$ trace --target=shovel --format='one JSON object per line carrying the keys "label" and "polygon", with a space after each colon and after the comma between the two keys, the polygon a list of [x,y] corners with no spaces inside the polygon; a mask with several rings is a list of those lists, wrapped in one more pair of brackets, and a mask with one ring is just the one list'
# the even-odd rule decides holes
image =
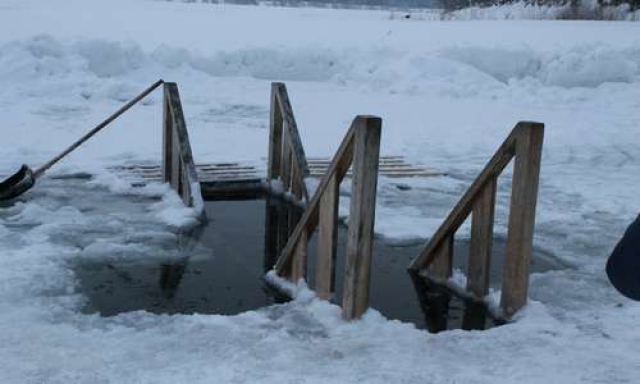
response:
{"label": "shovel", "polygon": [[152,85],[105,120],[90,131],[60,154],[44,165],[34,171],[26,165],[22,165],[19,171],[0,183],[0,201],[12,199],[21,195],[33,187],[37,179],[41,177],[46,171],[97,133],[145,97],[154,90],[164,83],[163,80],[159,80]]}

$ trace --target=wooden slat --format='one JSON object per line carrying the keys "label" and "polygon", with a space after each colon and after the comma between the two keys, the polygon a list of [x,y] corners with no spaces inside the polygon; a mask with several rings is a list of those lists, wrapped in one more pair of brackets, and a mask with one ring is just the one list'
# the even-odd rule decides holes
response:
{"label": "wooden slat", "polygon": [[244,180],[236,180],[205,182],[201,182],[201,189],[203,196],[207,199],[233,199],[256,198],[265,195],[265,187],[263,179],[248,179]]}
{"label": "wooden slat", "polygon": [[496,178],[506,166],[514,155],[514,146],[517,134],[520,130],[523,123],[519,123],[512,131],[508,137],[503,143],[483,170],[456,205],[439,228],[434,235],[409,267],[410,270],[416,271],[426,267],[430,264],[435,256],[433,251],[441,245],[439,244],[452,233],[456,231],[470,213],[474,202],[477,196],[483,189],[487,182]]}
{"label": "wooden slat", "polygon": [[271,97],[270,120],[269,148],[268,169],[267,176],[268,180],[274,180],[280,177],[282,142],[282,125],[283,121],[281,111],[278,104],[277,94],[278,92],[278,86],[274,83],[271,87]]}
{"label": "wooden slat", "polygon": [[451,234],[446,240],[442,242],[440,246],[434,251],[435,255],[433,261],[430,265],[428,270],[431,277],[442,280],[445,280],[451,277],[452,273],[454,244],[455,235]]}
{"label": "wooden slat", "polygon": [[256,167],[251,165],[242,165],[238,164],[238,165],[222,167],[223,166],[210,166],[204,165],[200,166],[196,166],[196,169],[201,172],[230,172],[246,170],[256,170]]}
{"label": "wooden slat", "polygon": [[370,117],[358,116],[356,120],[356,129],[354,149],[354,176],[352,184],[347,248],[346,253],[345,282],[342,311],[343,318],[348,320],[358,318],[368,309],[369,303],[370,275],[373,247],[376,197],[379,158],[381,127],[381,119],[376,117]]}
{"label": "wooden slat", "polygon": [[[254,173],[244,173],[240,174],[227,174],[215,175],[200,175],[198,180],[202,183],[214,181],[234,180],[236,179],[240,180],[253,179],[265,179],[260,176]],[[161,175],[122,175],[120,176],[126,180],[149,181],[162,181]]]}
{"label": "wooden slat", "polygon": [[[179,155],[180,147],[178,141],[176,130],[172,127],[172,152],[176,155],[172,156],[171,171],[171,178],[169,183],[175,191],[179,192],[181,199],[182,197],[184,201],[184,196],[180,192],[180,185],[181,179],[180,174],[181,168],[180,153]],[[175,117],[173,117],[173,113],[172,111],[173,126],[175,127]],[[184,203],[189,206],[188,202]]]}
{"label": "wooden slat", "polygon": [[[391,178],[416,177],[431,177],[442,176],[446,175],[445,173],[433,171],[416,171],[396,172],[392,172],[381,170],[380,169],[379,174]],[[312,170],[311,177],[319,177],[325,174],[323,172],[313,172]],[[352,177],[352,173],[350,171],[345,175],[348,177]]]}
{"label": "wooden slat", "polygon": [[318,243],[316,267],[316,283],[315,290],[318,297],[327,301],[335,290],[335,269],[337,242],[338,226],[339,190],[339,184],[334,174],[329,180],[326,191],[321,197],[318,230]]}
{"label": "wooden slat", "polygon": [[303,199],[302,198],[302,192],[299,177],[299,172],[297,167],[293,167],[292,169],[291,182],[291,193],[299,200]]}
{"label": "wooden slat", "polygon": [[467,271],[467,291],[471,292],[477,299],[482,299],[487,295],[490,282],[490,273],[492,249],[495,205],[497,182],[495,179],[488,182],[483,190],[474,204],[472,216],[471,235],[470,247]]}
{"label": "wooden slat", "polygon": [[526,122],[520,125],[517,144],[512,183],[512,192],[503,279],[501,306],[507,318],[512,315],[526,304],[529,279],[529,273],[533,244],[533,237],[539,180],[544,129],[544,124]]}
{"label": "wooden slat", "polygon": [[[379,162],[379,169],[387,169],[391,168],[396,169],[408,168],[415,169],[415,167],[410,164],[403,161],[397,161],[399,162],[389,163]],[[312,169],[326,169],[330,163],[327,162],[321,163],[309,163],[309,167]]]}
{"label": "wooden slat", "polygon": [[[380,163],[387,161],[403,161],[403,156],[385,155],[387,156],[380,156],[379,159]],[[307,157],[307,161],[310,163],[315,162],[330,162],[331,158],[329,157],[322,156],[318,157]]]}
{"label": "wooden slat", "polygon": [[[280,175],[285,191],[289,191],[291,179],[292,159],[292,155],[291,148],[289,144],[289,135],[288,131],[285,126],[283,130],[282,138],[283,142],[282,147],[282,153],[280,171]],[[284,124],[286,127],[286,120]]]}
{"label": "wooden slat", "polygon": [[298,240],[295,248],[291,271],[291,275],[290,279],[294,282],[298,282],[302,279],[306,279],[307,271],[307,235],[303,232]]}
{"label": "wooden slat", "polygon": [[[253,174],[257,175],[257,170],[250,168],[245,169],[225,170],[201,170],[199,169],[196,171],[198,175],[203,176],[230,175],[243,174]],[[155,177],[162,178],[162,173],[158,171],[125,171],[125,173],[141,177]]]}
{"label": "wooden slat", "polygon": [[172,120],[173,118],[169,109],[169,105],[163,97],[164,102],[163,103],[163,124],[162,128],[163,134],[163,154],[161,167],[153,167],[161,172],[164,183],[170,182],[171,178],[171,167],[173,154],[173,150],[172,137],[173,139],[172,128],[173,125]]}

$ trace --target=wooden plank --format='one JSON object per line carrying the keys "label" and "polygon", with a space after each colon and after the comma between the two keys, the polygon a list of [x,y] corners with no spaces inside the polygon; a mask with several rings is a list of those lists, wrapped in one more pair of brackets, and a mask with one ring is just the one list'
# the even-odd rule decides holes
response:
{"label": "wooden plank", "polygon": [[446,240],[442,242],[440,246],[434,251],[435,255],[432,262],[429,267],[428,272],[430,277],[440,280],[448,280],[452,275],[454,243],[455,236],[452,233]]}
{"label": "wooden plank", "polygon": [[514,147],[517,133],[522,123],[519,123],[512,131],[508,137],[502,144],[480,174],[468,189],[433,236],[409,267],[410,270],[417,271],[428,266],[432,261],[435,254],[433,251],[452,233],[454,233],[464,221],[470,213],[475,199],[487,182],[497,177],[511,160],[514,154]]}
{"label": "wooden plank", "polygon": [[[250,168],[245,169],[219,170],[205,170],[197,169],[196,173],[200,176],[209,176],[213,177],[217,175],[235,175],[252,174],[257,175],[257,170]],[[149,171],[140,171],[133,170],[121,172],[144,177],[154,177],[161,178],[162,174],[159,170]]]}
{"label": "wooden plank", "polygon": [[[386,164],[381,162],[379,165],[379,169],[390,169],[394,170],[403,169],[422,169],[407,163],[402,163]],[[324,163],[320,164],[316,163],[310,163],[309,166],[311,170],[326,169],[328,168],[329,163]]]}
{"label": "wooden plank", "polygon": [[269,140],[269,146],[267,180],[272,180],[280,178],[282,142],[282,127],[283,121],[281,112],[277,97],[278,87],[276,83],[273,83],[271,87],[270,127]]}
{"label": "wooden plank", "polygon": [[277,205],[272,203],[272,198],[268,195],[265,200],[265,237],[264,248],[265,254],[263,264],[263,269],[265,273],[271,270],[279,254],[277,232],[278,218],[279,213]]}
{"label": "wooden plank", "polygon": [[192,191],[191,184],[188,178],[187,172],[184,171],[184,167],[181,167],[180,178],[181,183],[180,184],[180,189],[184,204],[188,206],[193,206],[194,202],[192,200]]}
{"label": "wooden plank", "polygon": [[329,180],[326,191],[321,198],[319,211],[318,240],[318,245],[316,267],[316,280],[315,287],[316,295],[321,299],[328,300],[335,290],[335,269],[337,242],[338,226],[339,190],[339,184],[334,174]]}
{"label": "wooden plank", "polygon": [[285,121],[284,125],[282,137],[282,152],[280,172],[281,181],[282,181],[285,192],[288,192],[290,189],[291,181],[292,159],[292,155],[291,148],[289,144],[289,134],[285,124],[287,124]]}
{"label": "wooden plank", "polygon": [[[232,174],[199,174],[199,179],[201,183],[207,181],[226,180],[237,179],[241,180],[248,179],[265,179],[259,175],[255,173],[234,173]],[[148,180],[153,180],[162,181],[162,176],[159,174],[120,174],[120,176],[127,179]]]}
{"label": "wooden plank", "polygon": [[[169,183],[174,190],[180,194],[180,173],[181,169],[180,160],[180,153],[179,155],[180,147],[178,141],[177,134],[175,128],[172,131],[172,152],[176,156],[172,156],[171,173],[171,178]],[[175,127],[175,122],[173,126]]]}
{"label": "wooden plank", "polygon": [[345,282],[342,310],[343,318],[349,320],[358,318],[368,309],[369,303],[370,275],[373,247],[376,197],[381,129],[381,119],[377,117],[357,116],[356,121],[357,130],[355,135],[354,152],[354,177],[352,183],[352,193],[350,207],[348,238],[346,253]]}
{"label": "wooden plank", "polygon": [[488,182],[483,190],[474,204],[472,216],[471,235],[469,256],[467,270],[467,291],[471,292],[477,299],[482,299],[487,295],[490,281],[490,273],[492,250],[494,218],[497,183],[495,179]]}
{"label": "wooden plank", "polygon": [[[391,178],[416,177],[431,177],[442,176],[446,175],[446,173],[434,171],[417,171],[395,172],[391,172],[383,170],[379,170],[379,174]],[[311,177],[319,177],[323,176],[325,172],[321,172],[311,171]],[[350,171],[345,175],[348,177],[352,177],[352,173]]]}
{"label": "wooden plank", "polygon": [[307,207],[299,224],[295,229],[288,241],[276,263],[274,268],[279,276],[283,276],[290,267],[292,255],[297,240],[301,235],[305,231],[308,238],[318,225],[318,217],[320,198],[325,191],[329,180],[335,173],[338,183],[340,183],[351,163],[353,152],[352,154],[353,139],[357,120],[356,118],[345,135],[328,171],[322,179],[313,197]]}
{"label": "wooden plank", "polygon": [[166,95],[163,98],[163,124],[162,128],[163,136],[163,142],[162,146],[163,150],[162,163],[159,169],[162,175],[162,180],[166,183],[170,182],[171,178],[171,168],[173,153],[173,147],[172,140],[173,136],[172,131],[172,117],[167,100]]}
{"label": "wooden plank", "polygon": [[539,123],[527,122],[519,124],[516,154],[512,184],[511,207],[509,217],[505,262],[504,266],[501,305],[505,316],[509,317],[526,304],[529,279],[529,273],[533,244],[533,235],[537,200],[544,130],[544,125]]}
{"label": "wooden plank", "polygon": [[307,233],[302,233],[297,243],[295,248],[291,271],[291,281],[298,283],[302,279],[306,279],[307,271]]}
{"label": "wooden plank", "polygon": [[256,179],[252,180],[248,179],[247,180],[237,181],[230,181],[222,182],[218,181],[214,182],[209,182],[203,181],[201,184],[201,190],[204,198],[209,199],[250,199],[262,197],[266,192],[265,185],[263,179]]}
{"label": "wooden plank", "polygon": [[292,168],[291,183],[291,193],[297,198],[295,199],[301,200],[302,198],[302,192],[299,180],[299,172],[298,168],[294,163]]}
{"label": "wooden plank", "polygon": [[[308,156],[306,160],[310,163],[315,162],[330,162],[331,158],[330,157],[320,156]],[[387,155],[385,156],[381,156],[380,155],[379,160],[381,163],[387,161],[404,161],[404,157],[402,156],[391,156]]]}

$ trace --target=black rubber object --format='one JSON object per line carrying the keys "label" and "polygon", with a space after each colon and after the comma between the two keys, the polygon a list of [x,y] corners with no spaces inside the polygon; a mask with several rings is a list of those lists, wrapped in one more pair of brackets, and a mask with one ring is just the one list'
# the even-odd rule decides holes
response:
{"label": "black rubber object", "polygon": [[606,268],[606,272],[612,285],[623,295],[633,300],[640,301],[640,216],[627,228],[623,237],[616,246],[613,251],[607,262]]}

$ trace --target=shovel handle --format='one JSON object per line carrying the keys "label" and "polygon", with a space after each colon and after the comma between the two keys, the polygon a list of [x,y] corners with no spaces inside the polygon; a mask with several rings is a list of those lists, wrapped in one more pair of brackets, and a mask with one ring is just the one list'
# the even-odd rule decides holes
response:
{"label": "shovel handle", "polygon": [[123,106],[109,117],[86,134],[80,139],[74,143],[64,151],[47,163],[43,165],[34,172],[34,178],[38,178],[59,161],[77,148],[121,115],[165,82],[161,79],[156,82],[132,100]]}

